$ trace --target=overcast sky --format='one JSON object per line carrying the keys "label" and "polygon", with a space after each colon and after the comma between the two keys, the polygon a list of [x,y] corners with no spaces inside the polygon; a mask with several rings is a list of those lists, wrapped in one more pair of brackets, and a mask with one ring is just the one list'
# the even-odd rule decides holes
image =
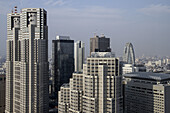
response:
{"label": "overcast sky", "polygon": [[51,40],[55,39],[55,35],[63,35],[70,36],[74,41],[80,40],[84,41],[86,46],[86,54],[89,55],[89,39],[94,36],[94,34],[100,35],[103,34],[107,37],[111,38],[111,45],[112,51],[116,53],[117,56],[122,56],[124,47],[127,42],[131,42],[133,44],[135,51],[137,57],[142,55],[149,56],[159,55],[157,56],[165,56],[170,55],[170,0],[0,0],[0,56],[6,54],[6,14],[11,12],[11,9],[16,5],[18,6],[18,10],[25,8],[46,8],[48,15],[49,37],[49,51],[51,51]]}

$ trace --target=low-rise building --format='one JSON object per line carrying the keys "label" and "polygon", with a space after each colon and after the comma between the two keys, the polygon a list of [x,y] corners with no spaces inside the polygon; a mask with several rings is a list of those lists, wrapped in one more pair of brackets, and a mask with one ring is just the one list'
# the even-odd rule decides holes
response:
{"label": "low-rise building", "polygon": [[151,73],[147,72],[135,72],[133,73],[125,74],[123,78],[124,88],[124,107],[125,113],[137,113],[135,112],[142,113],[170,113],[170,74]]}

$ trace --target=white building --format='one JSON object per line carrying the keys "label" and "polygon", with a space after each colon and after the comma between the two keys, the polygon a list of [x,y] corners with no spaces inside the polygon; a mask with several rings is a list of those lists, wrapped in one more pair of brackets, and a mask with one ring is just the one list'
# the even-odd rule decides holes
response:
{"label": "white building", "polygon": [[59,96],[58,101],[58,112],[61,113],[68,113],[69,111],[68,112],[70,100],[70,87],[68,83],[65,83],[67,84],[63,84],[60,88],[60,91],[58,93]]}
{"label": "white building", "polygon": [[81,41],[77,41],[76,43],[75,41],[74,48],[74,58],[75,72],[79,72],[83,70],[83,65],[85,57],[85,47],[83,42]]}
{"label": "white building", "polygon": [[122,68],[122,72],[123,76],[124,74],[134,72],[134,65],[132,64],[124,64]]}
{"label": "white building", "polygon": [[44,9],[38,8],[24,8],[21,13],[11,13],[7,15],[7,52],[6,65],[7,69],[6,80],[6,105],[5,112],[8,113],[48,113],[48,109],[49,105],[48,102],[49,98],[48,93],[48,82],[49,84],[48,75],[48,34],[47,17],[47,13]]}
{"label": "white building", "polygon": [[123,75],[128,73],[135,72],[146,72],[146,67],[143,65],[139,65],[127,64],[123,64],[122,71],[122,73]]}

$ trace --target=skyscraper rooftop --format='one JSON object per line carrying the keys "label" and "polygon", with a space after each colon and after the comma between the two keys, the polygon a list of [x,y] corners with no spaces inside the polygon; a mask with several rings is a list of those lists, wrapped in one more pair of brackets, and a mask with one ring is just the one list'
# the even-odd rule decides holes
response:
{"label": "skyscraper rooftop", "polygon": [[112,52],[92,52],[90,57],[93,58],[110,58],[115,57],[115,54]]}

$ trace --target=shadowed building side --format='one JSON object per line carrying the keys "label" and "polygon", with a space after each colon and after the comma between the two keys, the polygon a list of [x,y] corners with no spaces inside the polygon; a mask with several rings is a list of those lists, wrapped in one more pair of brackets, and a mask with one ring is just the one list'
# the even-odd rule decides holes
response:
{"label": "shadowed building side", "polygon": [[70,40],[70,37],[66,36],[58,36],[57,35],[56,40],[52,40],[52,74],[53,78],[52,89],[53,90],[52,93],[54,94],[55,98],[57,103],[58,101],[58,92],[61,86],[65,83],[69,83],[69,79],[71,78],[72,74],[74,71],[74,40]]}

